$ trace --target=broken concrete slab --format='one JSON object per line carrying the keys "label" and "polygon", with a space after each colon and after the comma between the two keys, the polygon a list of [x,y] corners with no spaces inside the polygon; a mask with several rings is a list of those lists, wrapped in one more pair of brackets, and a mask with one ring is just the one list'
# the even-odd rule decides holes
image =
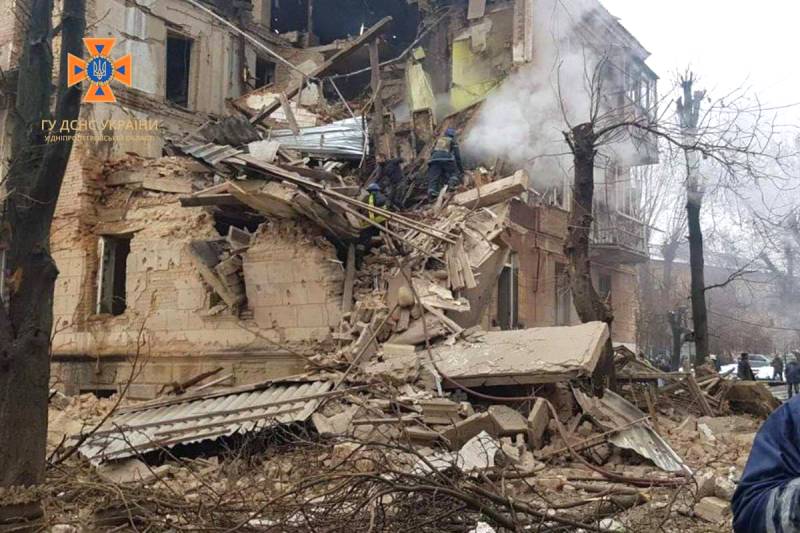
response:
{"label": "broken concrete slab", "polygon": [[458,451],[450,452],[440,452],[418,461],[412,471],[422,474],[430,472],[432,468],[438,471],[444,471],[455,467],[465,473],[470,473],[494,467],[497,455],[501,450],[500,443],[485,431],[481,431],[465,443]]}
{"label": "broken concrete slab", "polygon": [[[479,342],[439,348],[434,351],[434,357],[441,372],[466,386],[483,386],[561,382],[591,374],[594,370],[609,334],[606,324],[599,322],[590,322],[579,326],[536,328],[520,330],[487,332]],[[452,386],[449,382],[444,382],[445,387]]]}
{"label": "broken concrete slab", "polygon": [[509,199],[526,191],[528,187],[529,177],[527,173],[523,170],[518,170],[512,176],[490,183],[483,187],[474,188],[454,196],[452,201],[456,204],[472,209],[476,209],[491,206]]}
{"label": "broken concrete slab", "polygon": [[492,468],[495,464],[495,457],[497,453],[501,449],[497,440],[484,431],[482,431],[462,446],[457,455],[457,466],[465,473]]}

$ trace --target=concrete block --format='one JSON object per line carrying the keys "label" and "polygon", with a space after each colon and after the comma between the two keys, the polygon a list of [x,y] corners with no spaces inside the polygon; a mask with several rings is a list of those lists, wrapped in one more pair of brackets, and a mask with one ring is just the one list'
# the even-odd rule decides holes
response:
{"label": "concrete block", "polygon": [[727,521],[731,515],[731,506],[729,502],[716,497],[704,497],[694,506],[694,512],[702,519],[715,524],[720,524]]}
{"label": "concrete block", "polygon": [[538,398],[534,403],[527,420],[528,430],[527,428],[528,442],[532,450],[539,450],[543,445],[543,438],[544,434],[547,429],[550,418],[549,408],[544,398]]}
{"label": "concrete block", "polygon": [[468,441],[483,431],[493,436],[497,436],[497,426],[493,417],[488,413],[478,413],[453,425],[440,434],[449,442],[450,450],[458,450]]}
{"label": "concrete block", "polygon": [[499,436],[513,436],[522,433],[526,433],[528,428],[526,419],[517,411],[505,405],[491,405],[488,410],[489,414],[493,417],[498,428]]}

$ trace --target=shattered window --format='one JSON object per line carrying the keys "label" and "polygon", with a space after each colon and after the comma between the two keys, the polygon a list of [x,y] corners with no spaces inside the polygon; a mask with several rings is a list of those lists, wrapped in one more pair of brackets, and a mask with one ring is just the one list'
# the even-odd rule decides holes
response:
{"label": "shattered window", "polygon": [[569,325],[571,320],[571,310],[572,304],[571,297],[571,293],[569,285],[568,272],[565,264],[561,263],[555,263],[555,322],[557,326]]}
{"label": "shattered window", "polygon": [[190,76],[191,54],[193,42],[192,39],[173,33],[169,33],[167,39],[166,56],[166,100],[180,106],[188,107],[189,101],[189,84]]}
{"label": "shattered window", "polygon": [[255,89],[269,85],[273,83],[275,79],[275,71],[276,67],[275,63],[257,55],[256,59],[254,83],[254,87]]}
{"label": "shattered window", "polygon": [[122,315],[126,310],[126,293],[127,259],[130,252],[131,237],[127,236],[101,236],[99,242],[99,248],[100,266],[98,272],[98,280],[96,314]]}

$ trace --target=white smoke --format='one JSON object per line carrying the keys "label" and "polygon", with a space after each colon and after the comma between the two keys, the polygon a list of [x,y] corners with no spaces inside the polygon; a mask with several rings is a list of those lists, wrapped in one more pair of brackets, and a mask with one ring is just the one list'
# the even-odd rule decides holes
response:
{"label": "white smoke", "polygon": [[[571,156],[563,134],[569,127],[588,121],[591,114],[591,80],[600,60],[597,53],[582,44],[579,34],[584,17],[598,7],[596,0],[538,0],[533,3],[534,60],[513,74],[484,101],[477,118],[464,139],[464,151],[471,157],[490,164],[497,157],[519,168],[525,168],[531,176],[535,188],[561,185],[571,172]],[[604,166],[604,157],[599,157],[598,166]]]}

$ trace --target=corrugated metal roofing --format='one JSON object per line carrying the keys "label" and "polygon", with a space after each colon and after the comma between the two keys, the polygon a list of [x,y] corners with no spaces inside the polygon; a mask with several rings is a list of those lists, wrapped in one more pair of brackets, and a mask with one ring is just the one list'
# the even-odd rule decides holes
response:
{"label": "corrugated metal roofing", "polygon": [[206,144],[184,145],[178,147],[185,153],[191,155],[208,163],[214,165],[230,157],[243,153],[240,149],[234,148],[228,145],[219,145],[211,143]]}
{"label": "corrugated metal roofing", "polygon": [[186,401],[125,411],[112,417],[91,437],[81,445],[80,452],[93,462],[123,458],[146,452],[177,445],[217,439],[225,436],[259,430],[281,424],[304,421],[310,416],[322,397],[333,387],[330,381],[311,382],[275,384],[263,389],[211,397],[189,398]]}
{"label": "corrugated metal roofing", "polygon": [[326,156],[358,159],[362,157],[365,147],[365,133],[362,120],[358,117],[338,121],[318,127],[300,128],[300,135],[296,135],[290,130],[272,130],[270,140],[278,141],[283,148],[319,156]]}

